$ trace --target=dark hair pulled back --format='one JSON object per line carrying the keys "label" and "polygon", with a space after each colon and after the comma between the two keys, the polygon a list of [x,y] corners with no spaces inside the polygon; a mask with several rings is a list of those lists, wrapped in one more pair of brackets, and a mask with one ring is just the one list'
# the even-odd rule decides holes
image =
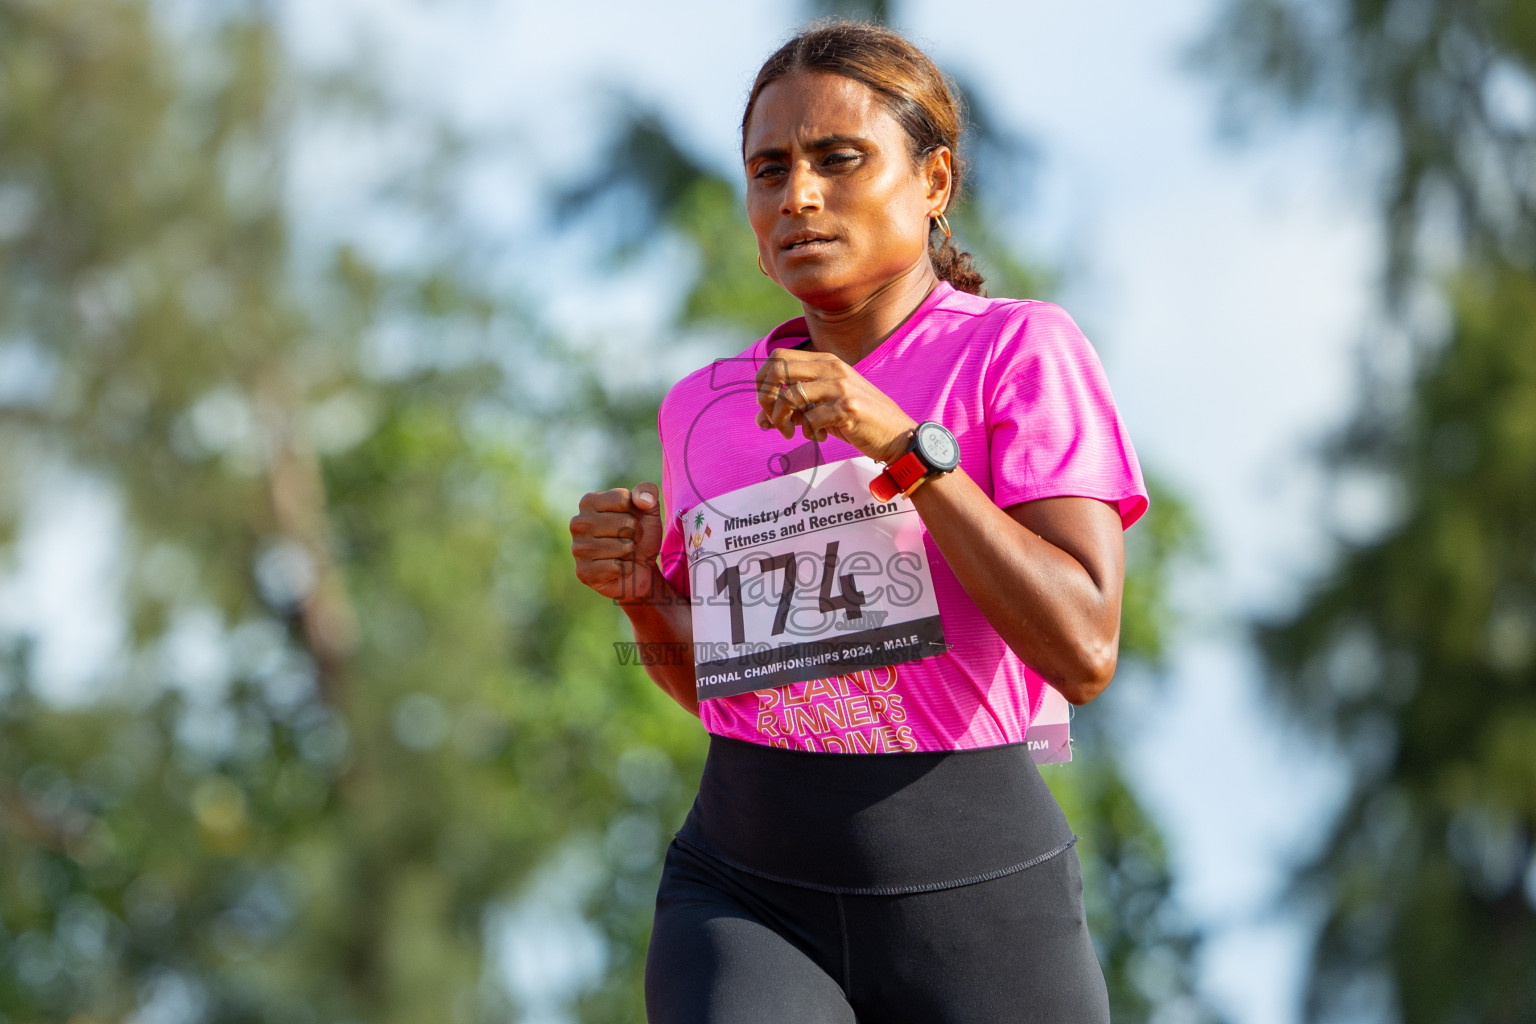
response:
{"label": "dark hair pulled back", "polygon": [[[959,197],[966,169],[958,148],[964,121],[956,95],[947,79],[928,56],[890,28],[859,22],[829,20],[812,24],[787,42],[764,62],[752,87],[742,119],[743,153],[748,122],[761,91],[774,81],[802,72],[827,72],[859,81],[877,93],[907,134],[914,161],[942,145],[952,151],[952,200]],[[972,257],[942,235],[936,221],[930,223],[929,254],[937,276],[962,291],[981,295],[985,282]]]}

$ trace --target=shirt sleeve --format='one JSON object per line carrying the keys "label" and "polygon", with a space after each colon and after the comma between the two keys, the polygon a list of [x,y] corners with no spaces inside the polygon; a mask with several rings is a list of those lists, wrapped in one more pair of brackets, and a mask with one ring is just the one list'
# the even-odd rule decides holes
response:
{"label": "shirt sleeve", "polygon": [[996,339],[984,386],[994,502],[1002,509],[1021,502],[1072,495],[1099,499],[1116,506],[1125,529],[1141,517],[1148,507],[1148,494],[1135,451],[1114,404],[1105,373],[1096,352],[1070,316],[1058,306],[1043,302],[1022,303]]}
{"label": "shirt sleeve", "polygon": [[665,430],[660,415],[658,421],[658,432],[663,454],[662,481],[662,499],[665,527],[659,555],[659,564],[663,575],[680,594],[691,597],[689,575],[684,546],[684,534],[675,503],[678,499],[672,469],[672,458],[666,442]]}

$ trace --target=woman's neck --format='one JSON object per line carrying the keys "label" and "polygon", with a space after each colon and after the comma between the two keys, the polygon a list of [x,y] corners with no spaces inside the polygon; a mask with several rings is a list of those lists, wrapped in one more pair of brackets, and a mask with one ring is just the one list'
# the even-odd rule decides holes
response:
{"label": "woman's neck", "polygon": [[929,261],[924,259],[911,269],[882,285],[864,299],[845,308],[829,310],[803,303],[805,317],[814,350],[834,353],[849,365],[855,364],[875,349],[910,317],[940,282]]}

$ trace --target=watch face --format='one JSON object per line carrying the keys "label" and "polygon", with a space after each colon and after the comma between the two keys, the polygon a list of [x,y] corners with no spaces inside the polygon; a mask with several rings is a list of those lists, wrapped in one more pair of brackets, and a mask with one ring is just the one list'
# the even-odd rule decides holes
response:
{"label": "watch face", "polygon": [[917,447],[920,455],[933,469],[941,472],[952,469],[959,463],[959,453],[957,444],[952,434],[941,425],[930,421],[920,425],[916,437]]}

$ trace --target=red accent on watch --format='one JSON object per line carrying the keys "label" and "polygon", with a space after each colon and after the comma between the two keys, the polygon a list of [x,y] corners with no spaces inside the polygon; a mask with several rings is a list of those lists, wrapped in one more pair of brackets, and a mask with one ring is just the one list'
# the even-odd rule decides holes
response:
{"label": "red accent on watch", "polygon": [[910,450],[888,465],[883,473],[872,481],[869,486],[871,494],[879,501],[885,502],[904,492],[918,480],[927,474],[928,468],[913,450]]}

